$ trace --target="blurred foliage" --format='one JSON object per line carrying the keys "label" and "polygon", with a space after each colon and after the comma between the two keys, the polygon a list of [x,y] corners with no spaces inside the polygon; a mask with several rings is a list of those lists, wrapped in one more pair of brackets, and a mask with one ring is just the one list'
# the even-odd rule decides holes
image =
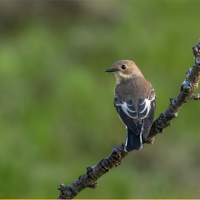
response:
{"label": "blurred foliage", "polygon": [[[192,46],[196,45],[200,36],[199,15],[200,1],[106,1],[44,2],[0,2],[0,103],[0,129],[1,133],[0,158],[0,198],[56,198],[59,193],[57,189],[60,183],[70,184],[80,175],[84,173],[87,166],[92,166],[110,153],[112,146],[125,142],[126,132],[113,106],[114,78],[105,72],[115,61],[122,59],[133,59],[141,69],[146,78],[152,82],[157,94],[157,104],[156,117],[168,107],[170,97],[175,97],[185,76],[186,69],[192,66],[193,62]],[[196,101],[192,101],[181,110],[178,118],[174,120],[171,127],[167,128],[161,136],[157,136],[154,145],[147,145],[140,151],[131,153],[125,160],[122,165],[104,176],[98,181],[98,186],[95,190],[87,189],[79,194],[77,198],[199,198],[200,194],[199,186],[200,170],[200,150],[199,143],[200,137],[198,123],[200,116],[200,104]]]}

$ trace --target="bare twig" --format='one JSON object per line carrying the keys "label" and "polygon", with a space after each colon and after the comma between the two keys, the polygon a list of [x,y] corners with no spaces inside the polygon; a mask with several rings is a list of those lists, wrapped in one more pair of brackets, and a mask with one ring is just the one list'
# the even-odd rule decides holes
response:
{"label": "bare twig", "polygon": [[60,196],[57,198],[62,199],[70,199],[74,197],[82,190],[87,187],[94,188],[97,186],[96,180],[102,176],[104,174],[109,171],[114,167],[116,167],[120,164],[124,157],[128,155],[128,153],[124,151],[124,144],[119,144],[121,145],[114,146],[112,149],[112,153],[106,158],[100,161],[99,163],[92,167],[87,167],[87,170],[85,174],[81,176],[77,179],[70,185],[66,187],[64,184],[61,184],[59,188],[60,192]]}
{"label": "bare twig", "polygon": [[192,68],[188,68],[187,71],[185,79],[181,86],[180,92],[178,94],[174,99],[170,97],[170,103],[168,107],[165,112],[161,113],[159,117],[155,120],[153,124],[149,135],[149,139],[152,140],[150,139],[156,135],[156,134],[161,133],[164,129],[170,125],[172,120],[178,116],[178,113],[184,104],[185,103],[190,101],[194,96],[194,92],[198,87],[198,85],[200,77],[200,39],[198,43],[193,49],[194,59],[194,63]]}
{"label": "bare twig", "polygon": [[[185,103],[190,101],[191,99],[198,100],[200,99],[200,94],[194,94],[194,92],[198,87],[200,76],[200,39],[198,43],[193,49],[194,59],[194,64],[192,68],[188,68],[184,82],[182,83],[180,91],[175,98],[170,98],[170,103],[168,107],[165,112],[161,113],[159,117],[155,120],[153,124],[148,138],[143,143],[153,143],[155,137],[158,133],[162,133],[164,129],[170,125],[173,119],[177,117],[180,110]],[[128,153],[124,151],[124,144],[121,144],[113,147],[112,152],[108,157],[100,161],[99,163],[92,167],[88,167],[86,173],[74,181],[71,185],[67,186],[61,184],[59,188],[60,192],[58,199],[72,199],[82,190],[87,187],[94,188],[97,186],[96,182],[98,178],[99,178],[114,167],[118,166],[121,162],[128,154]]]}

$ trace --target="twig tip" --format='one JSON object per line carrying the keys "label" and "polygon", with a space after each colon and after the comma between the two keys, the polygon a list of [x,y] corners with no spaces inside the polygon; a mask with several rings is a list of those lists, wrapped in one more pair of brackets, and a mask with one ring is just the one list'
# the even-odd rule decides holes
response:
{"label": "twig tip", "polygon": [[63,191],[65,190],[65,185],[62,183],[61,183],[59,188],[58,189],[58,190]]}

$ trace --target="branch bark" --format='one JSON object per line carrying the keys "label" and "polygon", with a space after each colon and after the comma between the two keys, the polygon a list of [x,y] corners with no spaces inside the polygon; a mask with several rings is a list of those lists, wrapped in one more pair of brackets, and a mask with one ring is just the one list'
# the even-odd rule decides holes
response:
{"label": "branch bark", "polygon": [[[153,143],[155,137],[158,133],[162,133],[164,129],[170,125],[173,119],[177,117],[178,113],[185,103],[191,100],[200,100],[200,94],[193,94],[198,87],[199,82],[200,78],[200,39],[198,44],[193,47],[194,63],[192,68],[188,68],[185,79],[181,85],[180,91],[175,98],[170,98],[170,103],[167,109],[162,113],[160,115],[154,122],[150,131],[148,138],[144,140],[144,143]],[[87,167],[87,170],[85,174],[80,176],[70,185],[66,186],[62,183],[59,188],[60,192],[58,199],[71,199],[73,198],[86,187],[95,188],[97,185],[96,181],[103,175],[107,172],[111,170],[112,168],[117,167],[128,154],[128,153],[124,151],[124,144],[120,144],[113,147],[112,149],[112,153],[107,157],[92,167]]]}
{"label": "branch bark", "polygon": [[191,98],[191,100],[200,100],[200,94],[193,94]]}

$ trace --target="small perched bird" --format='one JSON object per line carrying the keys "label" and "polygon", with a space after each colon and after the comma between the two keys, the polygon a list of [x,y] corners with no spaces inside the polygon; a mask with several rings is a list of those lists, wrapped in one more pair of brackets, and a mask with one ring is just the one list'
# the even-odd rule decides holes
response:
{"label": "small perched bird", "polygon": [[156,105],[156,96],[153,88],[150,82],[146,80],[140,70],[133,61],[127,60],[121,60],[113,64],[111,68],[106,70],[106,72],[113,72],[116,80],[115,94],[114,101],[114,105],[121,119],[125,125],[127,129],[127,138],[125,146],[125,151],[129,152],[133,150],[138,150],[142,148],[143,143],[142,139],[148,137],[153,121],[154,116],[154,112]]}

